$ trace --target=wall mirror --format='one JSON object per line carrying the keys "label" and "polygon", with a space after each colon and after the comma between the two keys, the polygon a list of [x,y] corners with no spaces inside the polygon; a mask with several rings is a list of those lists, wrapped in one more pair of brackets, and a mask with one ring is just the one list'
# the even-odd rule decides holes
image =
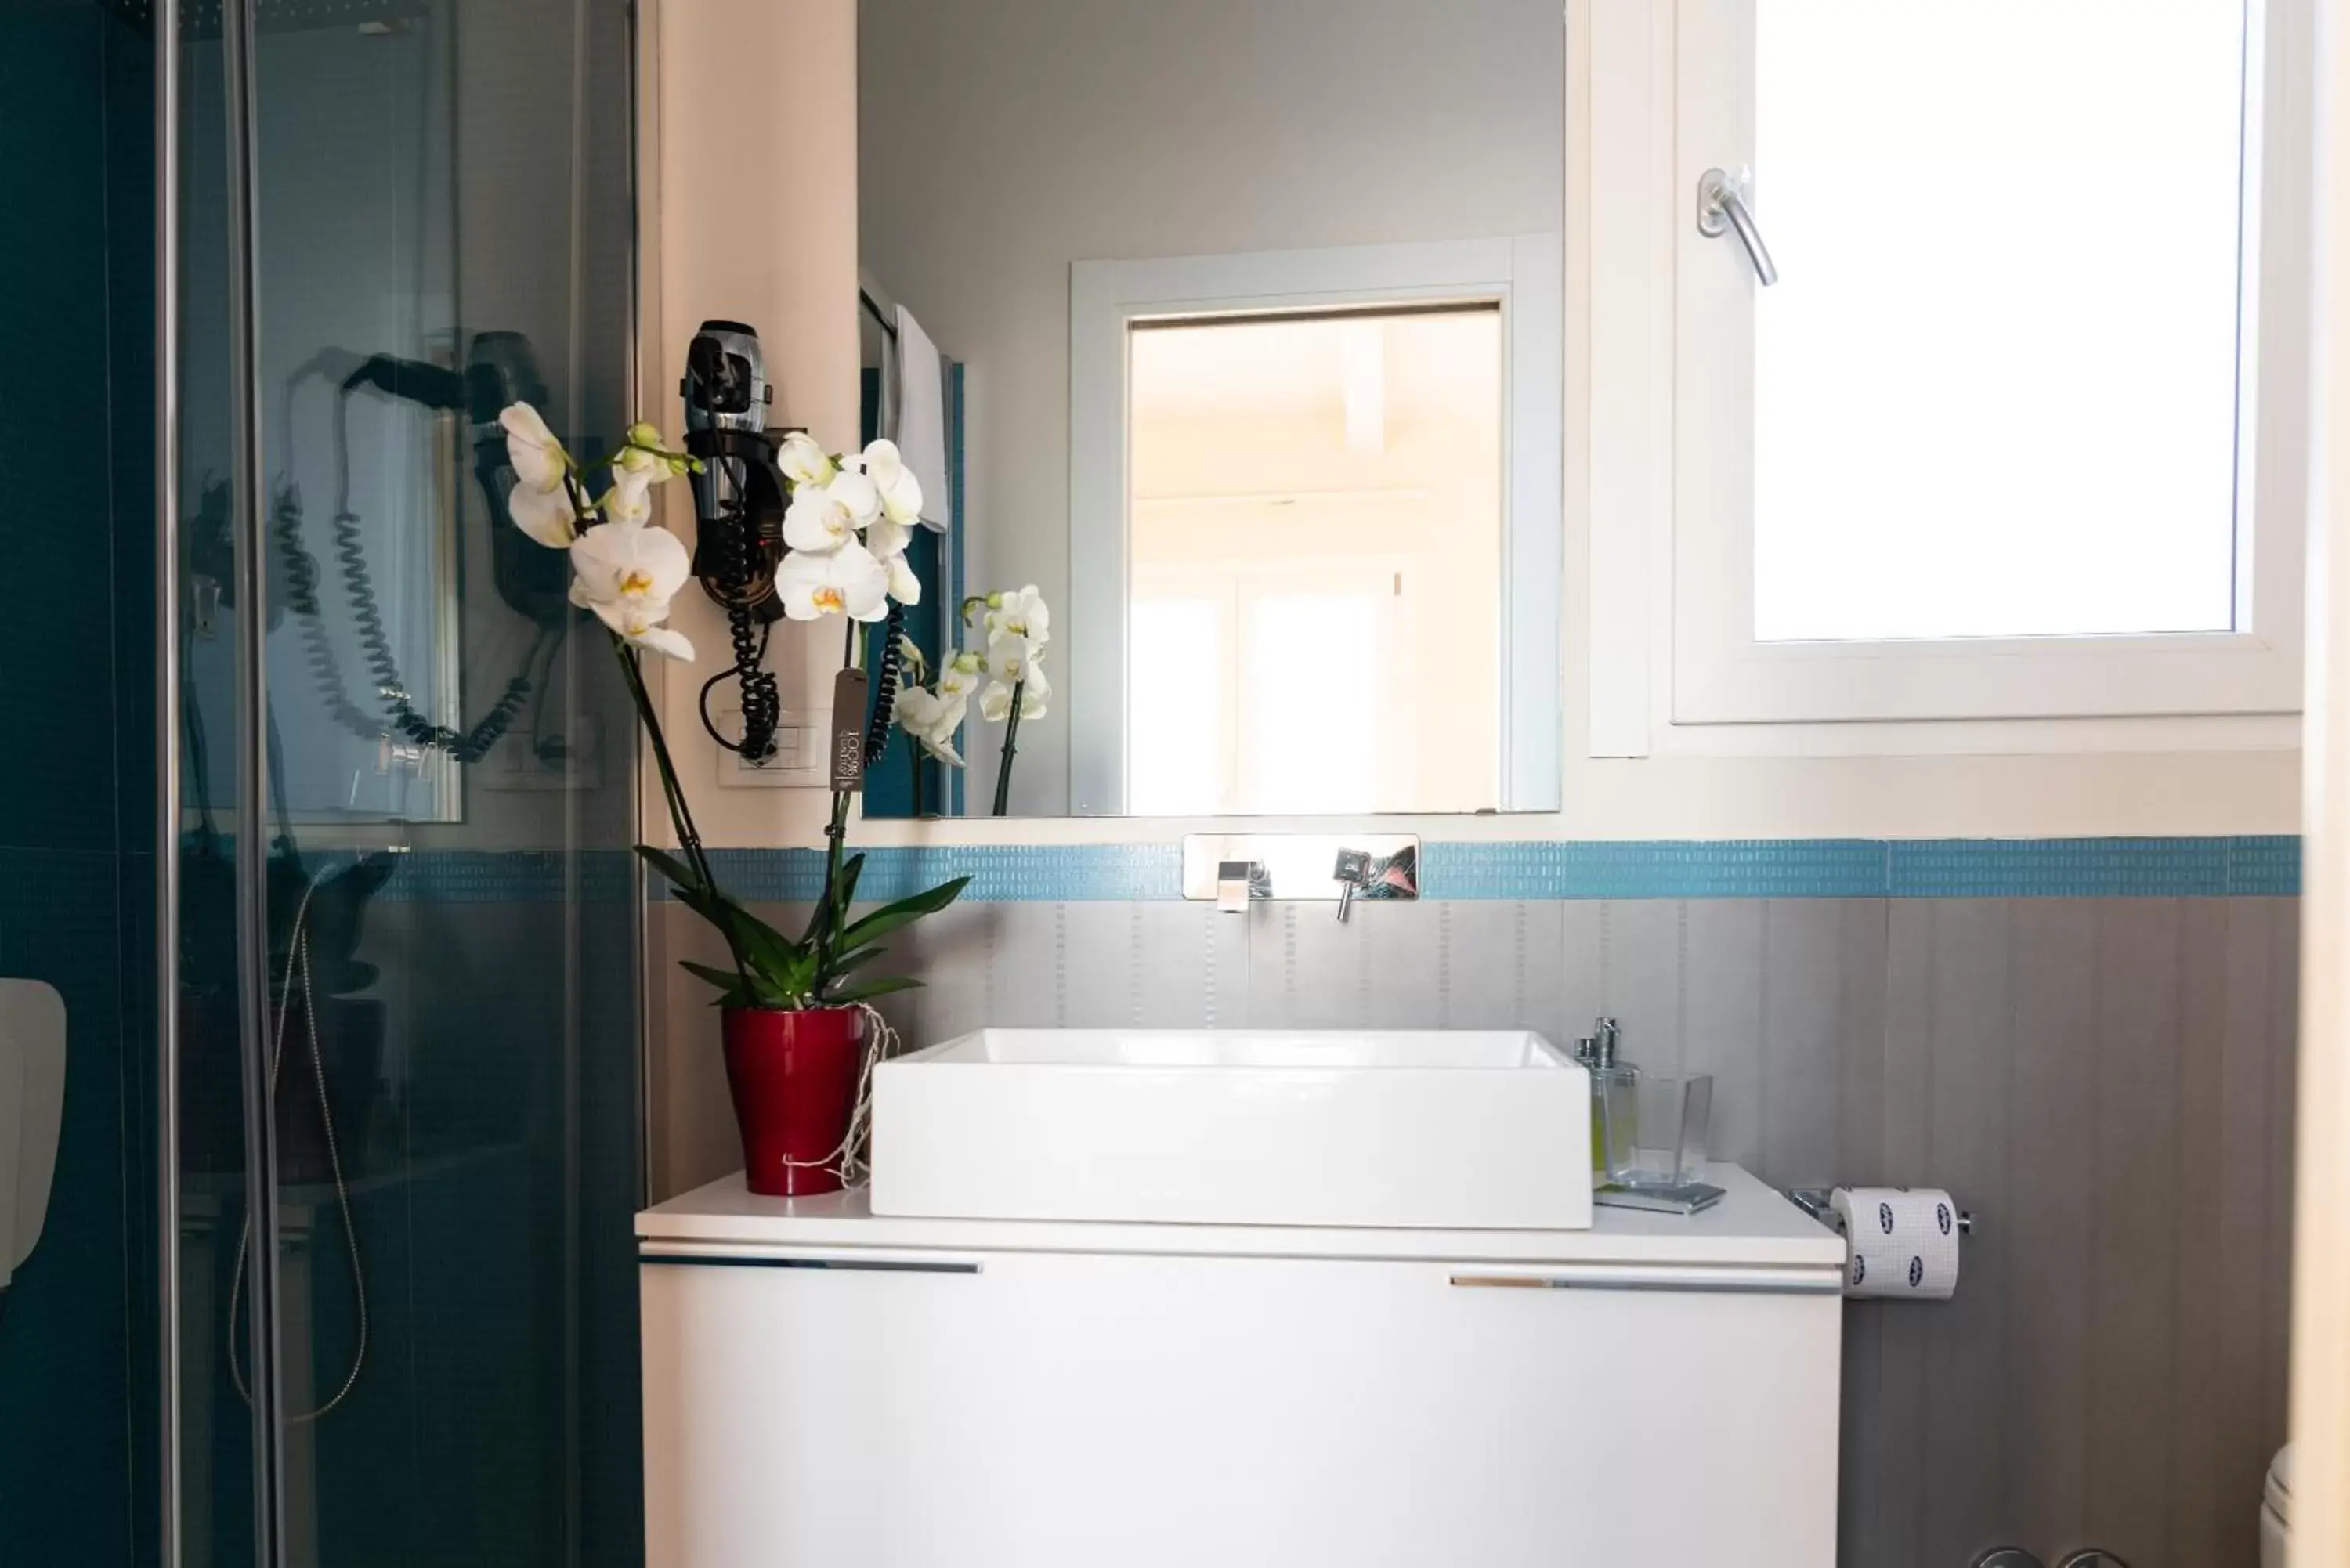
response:
{"label": "wall mirror", "polygon": [[[895,439],[924,482],[927,515],[949,524],[918,557],[925,596],[907,623],[948,703],[928,738],[899,732],[868,783],[868,815],[1171,815],[1555,810],[1560,781],[1563,28],[1555,0],[1504,0],[1466,8],[1433,0],[1220,0],[1180,6],[1036,0],[860,0],[859,244],[867,435]],[[1034,587],[994,617],[968,601]],[[952,670],[958,649],[986,656],[986,670]]]}

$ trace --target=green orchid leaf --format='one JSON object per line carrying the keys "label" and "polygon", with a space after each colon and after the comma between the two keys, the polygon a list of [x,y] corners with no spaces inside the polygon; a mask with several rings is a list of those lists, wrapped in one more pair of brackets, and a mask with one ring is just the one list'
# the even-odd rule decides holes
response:
{"label": "green orchid leaf", "polygon": [[803,942],[811,945],[828,940],[837,940],[837,934],[843,923],[866,858],[861,852],[848,856],[843,862],[832,888],[832,898],[828,900],[821,895],[811,902],[808,921],[803,935]]}
{"label": "green orchid leaf", "polygon": [[837,945],[843,949],[856,949],[949,906],[964,889],[972,879],[967,877],[958,877],[931,889],[876,909],[845,928],[840,933]]}
{"label": "green orchid leaf", "polygon": [[818,960],[814,951],[801,953],[778,977],[778,982],[790,997],[796,999],[813,994],[816,988]]}
{"label": "green orchid leaf", "polygon": [[712,985],[729,997],[744,990],[744,977],[736,971],[690,961],[680,961],[680,967],[698,978]]}
{"label": "green orchid leaf", "polygon": [[641,858],[662,875],[681,893],[700,893],[703,891],[700,879],[689,867],[672,856],[647,845],[638,845],[635,851]]}
{"label": "green orchid leaf", "polygon": [[826,999],[831,1005],[847,1005],[885,995],[921,987],[923,981],[907,977],[887,977],[871,980],[834,992]]}
{"label": "green orchid leaf", "polygon": [[812,961],[812,956],[806,943],[795,942],[745,909],[734,905],[730,911],[742,950],[754,968],[768,974],[779,974],[806,960]]}
{"label": "green orchid leaf", "polygon": [[863,948],[852,953],[836,957],[831,965],[831,974],[836,978],[885,955],[888,949],[876,945]]}

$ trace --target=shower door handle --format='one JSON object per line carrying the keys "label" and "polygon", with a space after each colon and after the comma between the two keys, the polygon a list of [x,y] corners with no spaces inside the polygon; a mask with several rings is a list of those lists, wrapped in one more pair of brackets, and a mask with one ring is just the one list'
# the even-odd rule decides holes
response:
{"label": "shower door handle", "polygon": [[1697,226],[1700,234],[1712,239],[1733,230],[1744,246],[1761,286],[1775,285],[1779,275],[1746,198],[1751,187],[1751,173],[1742,167],[1735,174],[1718,167],[1706,170],[1698,184]]}

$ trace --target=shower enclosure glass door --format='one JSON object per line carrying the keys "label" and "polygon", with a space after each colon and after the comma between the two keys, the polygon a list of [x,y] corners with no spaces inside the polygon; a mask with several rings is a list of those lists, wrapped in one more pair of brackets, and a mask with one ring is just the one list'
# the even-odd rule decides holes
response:
{"label": "shower enclosure glass door", "polygon": [[639,1560],[631,1212],[639,1199],[632,726],[608,657],[567,601],[567,563],[521,536],[507,515],[500,407],[528,400],[579,452],[631,418],[630,24],[626,0],[164,0],[155,7],[161,257],[161,673],[158,1198],[163,1274],[165,1564],[632,1563]]}

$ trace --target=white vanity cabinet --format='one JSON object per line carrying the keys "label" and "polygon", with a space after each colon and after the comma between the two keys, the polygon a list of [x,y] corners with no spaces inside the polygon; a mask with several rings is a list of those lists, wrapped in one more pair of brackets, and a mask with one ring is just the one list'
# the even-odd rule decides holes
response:
{"label": "white vanity cabinet", "polygon": [[648,1561],[657,1568],[1126,1568],[1740,1564],[1742,1568],[1826,1568],[1834,1562],[1842,1243],[1743,1173],[1722,1170],[1731,1199],[1692,1220],[1608,1211],[1581,1232],[1414,1232],[874,1220],[854,1196],[787,1204],[718,1183],[641,1217]]}

